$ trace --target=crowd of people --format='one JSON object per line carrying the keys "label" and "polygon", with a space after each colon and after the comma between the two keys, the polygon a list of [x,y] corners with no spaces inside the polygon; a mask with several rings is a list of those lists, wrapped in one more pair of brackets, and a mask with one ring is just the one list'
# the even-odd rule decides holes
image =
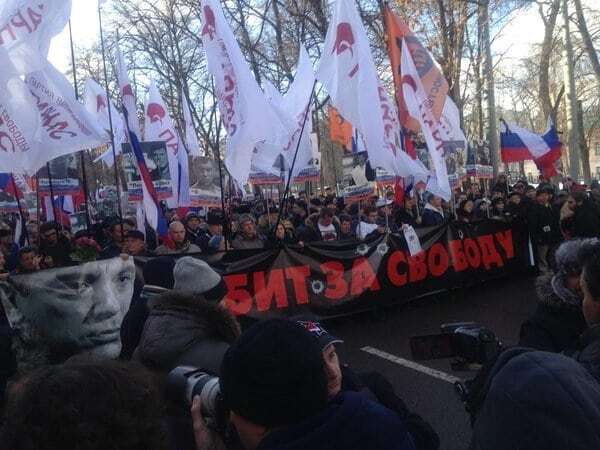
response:
{"label": "crowd of people", "polygon": [[82,259],[105,258],[125,253],[135,256],[153,256],[204,253],[208,255],[227,250],[275,248],[282,245],[304,245],[319,241],[365,240],[381,234],[401,232],[408,225],[416,228],[436,226],[453,220],[462,223],[473,223],[483,219],[506,220],[521,220],[527,223],[532,240],[536,246],[539,267],[546,272],[552,262],[553,251],[560,242],[567,239],[597,236],[600,225],[600,186],[594,183],[589,190],[566,180],[560,187],[543,180],[535,187],[521,180],[510,186],[505,176],[501,175],[484,190],[479,182],[455,190],[451,202],[418,190],[398,196],[391,187],[380,196],[374,196],[359,202],[347,203],[330,189],[325,189],[322,194],[309,196],[304,190],[288,197],[284,211],[279,211],[280,204],[272,200],[255,199],[249,200],[234,198],[227,202],[225,212],[219,208],[188,210],[164,210],[168,225],[168,235],[158,238],[151,228],[138,224],[135,217],[108,217],[98,221],[88,229],[72,234],[69,229],[54,222],[29,222],[15,243],[16,215],[0,224],[0,269],[14,273],[30,273],[36,270],[69,265]]}
{"label": "crowd of people", "polygon": [[[5,277],[122,255],[149,257],[139,277],[147,285],[137,286],[120,331],[122,345],[118,362],[83,353],[65,354],[51,365],[26,372],[19,370],[11,346],[12,331],[3,313],[0,317],[0,388],[7,388],[0,437],[1,447],[15,450],[67,448],[88,449],[245,449],[249,450],[340,449],[436,450],[444,446],[428,420],[409,408],[386,378],[377,372],[346,366],[336,351],[344,342],[332,335],[316,317],[306,316],[266,320],[245,327],[224,307],[225,285],[222,276],[203,260],[184,255],[213,254],[227,250],[274,248],[283,245],[306,245],[318,241],[364,240],[389,232],[401,232],[406,226],[431,227],[453,220],[466,224],[486,219],[524,221],[536,247],[539,276],[536,282],[539,301],[531,317],[521,325],[519,347],[506,350],[483,367],[472,414],[474,449],[600,449],[600,211],[600,186],[587,189],[567,181],[561,188],[543,181],[535,188],[522,180],[511,186],[503,175],[485,191],[478,183],[456,191],[450,203],[432,195],[404,195],[399,205],[395,192],[348,206],[330,190],[309,198],[303,191],[290,198],[286,210],[281,213],[273,202],[230,200],[226,212],[218,209],[202,212],[164,211],[169,219],[168,238],[158,240],[131,218],[109,218],[88,230],[74,234],[52,222],[29,222],[19,243],[9,219],[0,226],[0,265]],[[180,366],[193,366],[219,377],[219,399],[225,411],[226,426],[215,426],[207,394],[186,399],[184,387],[174,396],[169,373]]]}

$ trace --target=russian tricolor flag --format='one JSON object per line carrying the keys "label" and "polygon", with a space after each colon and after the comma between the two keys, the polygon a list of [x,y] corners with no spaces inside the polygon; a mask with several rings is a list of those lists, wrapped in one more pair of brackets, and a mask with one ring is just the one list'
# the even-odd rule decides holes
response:
{"label": "russian tricolor flag", "polygon": [[547,130],[544,135],[539,135],[531,131],[512,124],[503,123],[504,129],[501,133],[501,149],[502,161],[506,163],[523,161],[528,160],[534,160],[544,177],[550,177],[557,174],[555,163],[560,159],[562,151],[562,144],[559,139],[556,129],[553,123],[549,121]]}
{"label": "russian tricolor flag", "polygon": [[4,191],[12,195],[17,199],[23,199],[23,194],[16,183],[12,174],[10,173],[0,173],[0,190]]}

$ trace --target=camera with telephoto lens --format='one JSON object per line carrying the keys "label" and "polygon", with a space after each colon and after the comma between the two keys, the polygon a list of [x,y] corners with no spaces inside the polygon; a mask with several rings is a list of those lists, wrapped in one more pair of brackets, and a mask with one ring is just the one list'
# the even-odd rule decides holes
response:
{"label": "camera with telephoto lens", "polygon": [[167,375],[166,392],[168,397],[178,403],[182,403],[188,407],[191,406],[194,396],[200,396],[202,416],[209,427],[220,433],[224,433],[227,427],[228,415],[228,411],[224,404],[220,390],[219,378],[199,368],[188,366],[178,366]]}

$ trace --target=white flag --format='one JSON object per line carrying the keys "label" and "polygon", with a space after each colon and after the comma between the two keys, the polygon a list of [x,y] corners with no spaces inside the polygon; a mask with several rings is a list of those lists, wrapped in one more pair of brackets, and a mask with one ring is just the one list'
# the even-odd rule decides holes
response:
{"label": "white flag", "polygon": [[317,73],[317,78],[326,88],[331,98],[332,103],[343,117],[351,123],[362,134],[372,167],[380,167],[392,172],[396,172],[395,154],[390,146],[390,140],[386,138],[385,105],[382,104],[380,82],[372,57],[367,35],[353,0],[337,0],[326,38],[321,59]]}
{"label": "white flag", "polygon": [[63,155],[90,148],[99,147],[107,141],[108,137],[100,125],[95,122],[82,105],[76,100],[73,88],[64,75],[48,63],[43,70],[33,72],[26,75],[25,82],[34,100],[34,104],[40,117],[40,126],[37,131],[36,136],[39,148],[34,152],[27,155],[23,163],[27,171],[36,171],[49,161]]}
{"label": "white flag", "polygon": [[180,149],[179,134],[175,128],[167,107],[162,98],[154,81],[151,81],[148,90],[148,95],[145,104],[145,141],[160,141],[165,142],[167,153],[171,181],[171,185],[173,196],[167,199],[167,203],[170,208],[176,208],[178,203],[179,194],[178,193],[179,174],[178,163],[178,153]]}
{"label": "white flag", "polygon": [[[34,100],[26,86],[17,73],[8,56],[7,51],[0,47],[0,106],[0,172],[25,173],[27,166],[25,162],[28,157],[38,151],[38,145],[35,139],[35,134],[40,123],[40,117],[34,104]],[[31,173],[36,171],[32,167]]]}
{"label": "white flag", "polygon": [[128,114],[128,120],[129,130],[134,133],[141,139],[139,120],[137,114],[137,110],[134,93],[127,72],[127,65],[125,64],[123,56],[117,43],[116,53],[117,63],[117,77],[123,105]]}
{"label": "white flag", "polygon": [[261,91],[244,58],[232,31],[226,21],[219,2],[215,0],[202,0],[203,19],[202,38],[207,59],[209,72],[213,75],[220,112],[228,134],[227,151],[225,162],[230,173],[241,186],[245,184],[249,176],[253,153],[257,144],[268,139],[284,137],[285,131],[281,120],[272,108]]}
{"label": "white flag", "polygon": [[[126,131],[122,116],[111,101],[110,104],[110,119],[109,116],[109,104],[107,99],[106,92],[98,83],[91,79],[87,79],[85,83],[83,98],[85,108],[88,112],[101,127],[109,133],[111,128],[110,123],[112,119],[112,127],[114,135],[115,151],[117,155],[121,153],[121,146],[126,140]],[[112,149],[110,149],[110,157],[112,161]]]}
{"label": "white flag", "polygon": [[183,115],[185,123],[185,139],[186,145],[190,155],[193,157],[201,157],[205,156],[205,152],[200,147],[194,125],[192,118],[191,111],[184,92],[183,89],[181,94],[182,102]]}
{"label": "white flag", "polygon": [[7,50],[10,58],[20,74],[25,74],[45,67],[51,39],[62,31],[69,19],[71,12],[71,0],[8,0],[0,10],[0,46]]}
{"label": "white flag", "polygon": [[435,119],[431,105],[415,66],[414,60],[405,41],[402,42],[402,61],[401,65],[403,94],[407,108],[411,116],[418,119],[433,163],[434,172],[428,181],[427,190],[447,201],[451,199],[451,190],[449,182],[445,158],[447,154],[455,151],[459,148],[466,148],[466,140],[460,126],[458,110],[451,99],[447,97],[439,120]]}
{"label": "white flag", "polygon": [[292,179],[302,170],[309,166],[310,161],[313,159],[313,153],[311,141],[311,134],[313,126],[312,119],[312,112],[313,110],[311,102],[315,79],[315,75],[311,61],[304,47],[301,44],[300,49],[298,66],[294,80],[285,96],[283,98],[282,105],[283,109],[291,115],[293,126],[287,142],[283,149],[282,153],[289,168],[292,164],[297,147],[298,151],[292,175]]}

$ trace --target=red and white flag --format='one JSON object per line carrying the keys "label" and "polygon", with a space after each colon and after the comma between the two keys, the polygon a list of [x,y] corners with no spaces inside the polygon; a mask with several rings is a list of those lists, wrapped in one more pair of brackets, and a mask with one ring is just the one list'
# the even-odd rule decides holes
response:
{"label": "red and white flag", "polygon": [[[111,121],[114,135],[115,151],[117,155],[121,153],[121,147],[123,143],[127,141],[125,128],[122,116],[111,101],[110,104],[110,119],[109,116],[109,104],[106,96],[106,92],[98,83],[93,80],[88,78],[85,83],[84,88],[83,100],[85,108],[88,112],[101,127],[109,133],[111,129],[110,125]],[[114,162],[112,149],[111,148],[96,160],[102,159],[111,166]]]}
{"label": "red and white flag", "polygon": [[425,48],[414,44],[409,48],[404,40],[402,46],[402,61],[401,65],[402,77],[402,86],[404,99],[409,115],[418,120],[428,148],[430,157],[433,163],[433,171],[427,185],[427,190],[447,201],[451,199],[451,189],[448,176],[445,157],[452,153],[466,148],[466,140],[464,134],[460,128],[460,121],[458,109],[448,96],[445,101],[440,118],[436,119],[435,112],[419,75],[419,70],[415,64],[415,54],[420,67],[432,64],[431,56]]}
{"label": "red and white flag", "polygon": [[51,39],[62,31],[71,16],[71,0],[5,0],[0,8],[0,46],[6,50],[12,62],[20,74],[24,74],[41,69],[45,67]]}
{"label": "red and white flag", "polygon": [[216,93],[220,111],[228,136],[225,164],[233,177],[241,186],[246,183],[249,175],[255,147],[262,141],[285,139],[285,129],[281,119],[272,108],[260,89],[243,56],[233,33],[224,16],[220,3],[215,0],[203,0],[201,3],[203,16],[202,37],[209,71],[214,77]]}
{"label": "red and white flag", "polygon": [[127,111],[127,118],[129,131],[134,133],[141,139],[139,119],[137,113],[137,109],[134,92],[127,73],[127,65],[126,65],[118,44],[117,45],[116,51],[117,65],[117,77],[123,106]]}
{"label": "red and white flag", "polygon": [[166,147],[171,181],[171,187],[173,196],[167,199],[167,203],[170,208],[177,208],[178,204],[178,186],[179,174],[178,153],[180,148],[179,135],[176,129],[169,113],[166,105],[162,98],[154,81],[151,81],[148,90],[148,94],[145,105],[145,141],[157,141],[164,142]]}
{"label": "red and white flag", "polygon": [[367,150],[372,167],[380,167],[399,176],[407,176],[416,171],[421,173],[424,168],[410,163],[402,155],[399,124],[394,104],[390,100],[380,81],[372,56],[367,35],[353,0],[337,0],[331,22],[327,34],[320,64],[317,73],[317,77],[328,91],[333,105],[346,120],[352,124],[362,137]]}

